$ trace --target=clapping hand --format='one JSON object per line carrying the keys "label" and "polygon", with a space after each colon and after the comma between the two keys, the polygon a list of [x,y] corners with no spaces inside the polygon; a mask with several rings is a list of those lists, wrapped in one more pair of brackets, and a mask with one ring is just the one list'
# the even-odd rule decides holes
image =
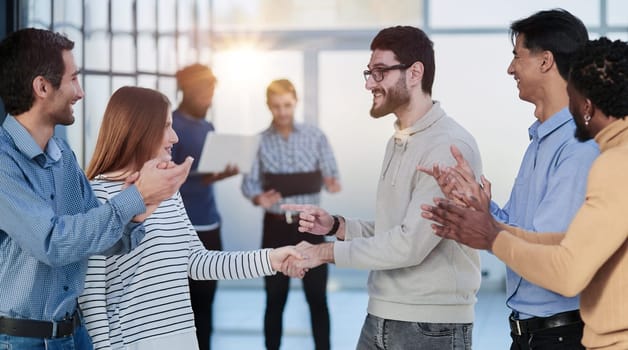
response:
{"label": "clapping hand", "polygon": [[[145,164],[145,167],[154,165],[155,169],[159,169],[163,170],[168,169],[173,169],[178,166],[169,158],[167,159],[155,159],[150,161]],[[161,202],[145,202],[146,210],[144,213],[134,216],[133,219],[134,222],[142,222],[151,215],[157,209]],[[140,177],[140,171],[137,171],[126,177],[121,189],[125,189],[130,186],[134,184]],[[187,165],[185,162],[181,165]],[[187,178],[187,172],[185,176]],[[189,172],[189,169],[186,171]]]}
{"label": "clapping hand", "polygon": [[[481,184],[477,183],[473,170],[468,162],[456,146],[452,145],[450,149],[452,155],[456,161],[456,166],[452,167],[442,167],[438,164],[434,164],[432,168],[420,166],[417,166],[417,170],[434,177],[446,198],[452,201],[459,206],[466,207],[470,207],[469,198],[472,196],[481,199],[489,205],[491,197],[491,183],[483,176],[481,176]],[[477,189],[481,189],[484,194],[480,197]]]}
{"label": "clapping hand", "polygon": [[425,204],[421,205],[422,213],[422,217],[435,222],[431,226],[435,234],[446,239],[451,239],[476,249],[483,249],[490,250],[500,230],[499,224],[495,220],[489,211],[486,203],[474,196],[470,196],[467,200],[469,207],[461,207],[450,200],[436,197],[434,206]]}

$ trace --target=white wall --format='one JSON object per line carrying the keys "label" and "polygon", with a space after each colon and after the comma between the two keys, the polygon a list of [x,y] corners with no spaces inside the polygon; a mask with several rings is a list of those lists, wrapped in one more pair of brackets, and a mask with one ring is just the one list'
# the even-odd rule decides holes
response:
{"label": "white wall", "polygon": [[[483,158],[484,172],[493,184],[493,198],[502,205],[507,200],[528,140],[527,128],[534,122],[533,105],[519,100],[515,81],[505,72],[512,57],[512,47],[507,31],[510,22],[542,9],[558,7],[566,8],[591,26],[600,25],[599,3],[595,1],[540,0],[520,1],[482,0],[476,1],[441,0],[430,2],[430,25],[434,28],[504,27],[504,34],[460,35],[431,35],[435,44],[437,69],[433,97],[441,102],[444,109],[475,136]],[[372,96],[365,89],[361,73],[369,59],[370,51],[366,48],[362,51],[343,51],[321,52],[318,58],[319,102],[318,124],[329,138],[339,163],[343,187],[342,193],[323,196],[322,206],[332,212],[352,217],[373,218],[376,184],[386,141],[393,132],[393,115],[375,120],[368,115]],[[299,52],[262,53],[250,51],[243,53],[216,53],[214,66],[220,81],[216,94],[213,116],[218,131],[250,133],[261,131],[271,121],[264,100],[265,86],[273,79],[283,77],[291,78],[301,93],[304,87],[303,58]],[[241,176],[217,184],[218,203],[223,216],[223,237],[226,249],[254,249],[260,246],[262,210],[253,206],[242,197],[239,189]],[[505,269],[491,254],[482,253],[483,264],[488,272],[485,283],[501,283]],[[616,13],[628,13],[628,2],[609,0],[609,23],[626,21]],[[299,104],[297,119],[303,120],[303,105]],[[626,39],[626,32],[610,36]]]}

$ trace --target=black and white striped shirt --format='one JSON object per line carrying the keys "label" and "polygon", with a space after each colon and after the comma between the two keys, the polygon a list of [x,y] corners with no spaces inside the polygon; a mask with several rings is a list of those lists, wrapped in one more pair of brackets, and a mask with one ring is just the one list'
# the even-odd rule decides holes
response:
{"label": "black and white striped shirt", "polygon": [[[90,259],[83,295],[79,299],[89,333],[96,349],[119,349],[142,340],[186,333],[195,338],[193,315],[187,278],[202,280],[215,279],[237,279],[254,278],[274,274],[267,249],[243,252],[207,251],[198,238],[188,218],[179,193],[172,197],[164,201],[144,223],[146,234],[139,246],[128,254],[105,257],[96,255]],[[119,192],[123,183],[94,180],[91,185],[99,199],[104,202]]]}

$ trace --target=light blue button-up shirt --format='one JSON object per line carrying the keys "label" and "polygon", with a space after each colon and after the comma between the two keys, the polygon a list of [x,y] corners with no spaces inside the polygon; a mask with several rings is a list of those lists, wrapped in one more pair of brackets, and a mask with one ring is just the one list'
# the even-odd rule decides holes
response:
{"label": "light blue button-up shirt", "polygon": [[144,235],[143,225],[130,223],[132,217],[145,211],[144,203],[136,187],[132,186],[104,205],[100,205],[68,144],[61,138],[51,137],[44,152],[24,127],[13,117],[8,115],[0,130],[0,316],[44,320],[59,320],[72,314],[76,308],[76,300],[83,290],[88,257],[95,254],[108,254],[125,252],[137,245]]}
{"label": "light blue button-up shirt", "polygon": [[[574,136],[576,125],[566,107],[541,124],[538,120],[528,129],[531,142],[526,151],[509,200],[501,210],[495,203],[491,203],[491,211],[497,219],[507,224],[538,232],[564,232],[584,200],[589,169],[592,163],[599,153],[598,147],[593,140],[583,143],[578,141]],[[525,319],[533,316],[546,317],[554,314],[579,308],[579,297],[567,298],[528,282],[509,268],[507,268],[507,306],[517,313],[520,319]]]}
{"label": "light blue button-up shirt", "polygon": [[[339,178],[339,173],[332,148],[323,132],[313,125],[295,123],[293,130],[286,140],[272,125],[261,133],[261,138],[258,152],[249,173],[244,175],[241,187],[243,195],[250,199],[264,192],[263,187],[263,173],[270,173],[276,174],[281,173],[286,174],[302,172],[309,172],[320,170],[323,177]],[[320,201],[320,192],[310,194],[300,194],[283,198],[268,209],[268,212],[279,214],[283,212],[279,207],[283,204],[287,203],[296,204],[313,204],[318,205]]]}

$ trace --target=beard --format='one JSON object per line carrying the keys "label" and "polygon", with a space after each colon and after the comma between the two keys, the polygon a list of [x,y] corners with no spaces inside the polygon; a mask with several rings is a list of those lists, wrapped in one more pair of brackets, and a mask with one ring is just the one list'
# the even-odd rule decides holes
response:
{"label": "beard", "polygon": [[71,96],[66,90],[68,89],[62,90],[61,87],[55,91],[49,101],[47,113],[49,114],[51,122],[55,125],[62,125],[67,126],[71,125],[75,122],[74,111],[74,101]]}
{"label": "beard", "polygon": [[401,75],[396,84],[387,93],[381,89],[373,89],[372,93],[381,93],[384,99],[382,106],[376,107],[374,102],[369,114],[374,118],[378,118],[394,112],[399,107],[409,102],[410,98],[409,92],[408,92],[405,80],[403,75]]}
{"label": "beard", "polygon": [[75,116],[74,118],[72,107],[65,107],[53,112],[52,117],[53,120],[55,125],[62,125],[67,126],[72,125],[75,121]]}
{"label": "beard", "polygon": [[593,138],[589,130],[588,131],[588,126],[583,122],[584,118],[583,116],[573,114],[573,118],[576,125],[576,129],[574,133],[574,136],[581,142],[585,142]]}
{"label": "beard", "polygon": [[581,142],[585,142],[592,139],[593,137],[585,126],[582,126],[577,123],[576,124],[575,137]]}

